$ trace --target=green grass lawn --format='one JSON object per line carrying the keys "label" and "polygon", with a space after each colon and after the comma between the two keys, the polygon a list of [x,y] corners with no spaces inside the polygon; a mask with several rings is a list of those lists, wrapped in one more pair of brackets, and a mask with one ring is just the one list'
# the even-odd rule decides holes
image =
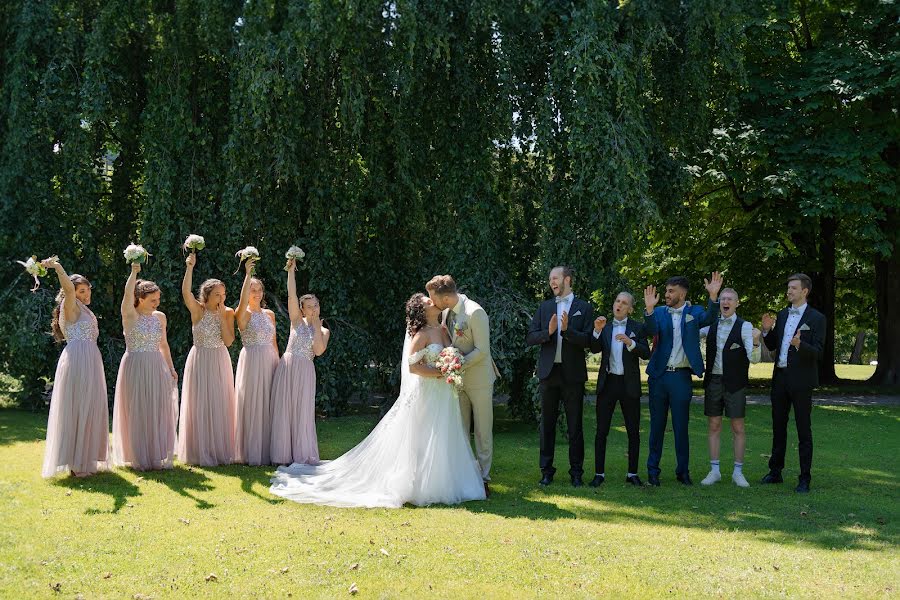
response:
{"label": "green grass lawn", "polygon": [[[815,456],[812,495],[794,495],[797,456],[793,431],[784,486],[754,485],[765,472],[770,430],[768,407],[750,406],[748,414],[748,453],[745,470],[753,486],[745,491],[722,482],[711,489],[676,485],[671,434],[667,435],[662,488],[625,487],[625,433],[617,413],[607,463],[608,483],[599,490],[570,488],[565,475],[567,448],[561,440],[558,449],[558,482],[545,491],[537,486],[538,439],[534,427],[509,420],[500,408],[497,417],[493,495],[489,500],[460,506],[388,510],[340,509],[296,504],[268,495],[269,469],[244,467],[196,468],[141,474],[121,469],[87,479],[44,480],[39,477],[47,415],[0,409],[0,597],[205,597],[229,595],[255,597],[350,597],[349,586],[356,584],[359,597],[587,597],[658,596],[775,597],[898,596],[900,512],[899,408],[893,407],[814,407]],[[374,417],[356,415],[318,423],[322,456],[333,457],[357,443],[373,427]],[[692,469],[696,482],[706,473],[705,420],[699,407],[693,407],[691,425]],[[730,479],[730,435],[721,458],[726,479]],[[644,408],[641,472],[646,454],[647,413]],[[585,428],[592,440],[595,421],[587,409]],[[588,442],[587,471],[592,471],[593,449]]]}
{"label": "green grass lawn", "polygon": [[[838,386],[830,385],[817,388],[815,394],[820,395],[870,394],[900,394],[900,387],[896,386],[885,387],[869,385],[864,383],[875,372],[875,366],[863,365],[835,364],[836,376],[846,381]],[[749,373],[750,381],[748,389],[750,394],[761,394],[768,395],[774,363],[751,364]],[[593,395],[596,389],[596,379],[599,365],[588,363],[589,379],[586,386],[586,392]],[[642,386],[644,395],[648,393],[646,368],[642,364],[641,373]],[[695,377],[692,382],[696,393],[702,392],[702,380]]]}

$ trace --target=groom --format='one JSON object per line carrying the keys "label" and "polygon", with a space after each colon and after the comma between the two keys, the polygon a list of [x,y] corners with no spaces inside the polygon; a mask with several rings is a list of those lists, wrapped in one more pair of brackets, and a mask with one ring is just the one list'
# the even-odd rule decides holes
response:
{"label": "groom", "polygon": [[492,459],[493,385],[498,374],[491,356],[490,344],[489,321],[487,314],[481,306],[463,294],[458,293],[454,279],[449,275],[437,275],[426,284],[426,290],[435,306],[444,311],[442,320],[448,331],[453,345],[463,354],[463,388],[458,392],[465,434],[469,435],[474,417],[475,448],[485,487],[485,493],[489,495],[488,483]]}

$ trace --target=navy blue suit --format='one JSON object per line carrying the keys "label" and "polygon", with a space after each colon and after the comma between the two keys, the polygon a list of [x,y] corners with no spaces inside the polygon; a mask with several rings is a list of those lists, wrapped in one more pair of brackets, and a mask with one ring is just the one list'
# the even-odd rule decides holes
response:
{"label": "navy blue suit", "polygon": [[689,470],[689,450],[688,431],[689,409],[692,396],[691,373],[701,378],[705,369],[700,349],[700,328],[713,324],[720,313],[718,302],[710,301],[706,310],[699,306],[684,304],[681,322],[681,332],[682,348],[691,367],[671,370],[667,366],[673,349],[674,339],[674,326],[668,307],[657,307],[651,315],[646,315],[645,328],[648,336],[658,336],[647,368],[649,389],[650,429],[650,444],[647,461],[648,475],[658,477],[665,429],[671,407],[677,461],[676,475],[686,475]]}

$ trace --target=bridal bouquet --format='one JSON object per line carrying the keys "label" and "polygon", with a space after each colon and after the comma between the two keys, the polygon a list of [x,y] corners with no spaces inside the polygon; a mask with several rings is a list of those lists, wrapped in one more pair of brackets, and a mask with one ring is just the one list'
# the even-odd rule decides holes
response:
{"label": "bridal bouquet", "polygon": [[[33,255],[25,261],[15,261],[24,267],[27,273],[33,277],[35,285],[31,290],[33,292],[40,288],[40,282],[39,278],[47,275],[49,270]],[[58,257],[54,256],[48,260],[58,261]]]}
{"label": "bridal bouquet", "polygon": [[284,270],[288,272],[288,266],[291,260],[299,260],[304,258],[305,254],[303,250],[297,246],[291,246],[288,250],[285,255],[285,257],[288,261],[285,266]]}
{"label": "bridal bouquet", "polygon": [[436,362],[436,366],[444,376],[447,383],[452,385],[459,390],[463,385],[462,373],[462,368],[463,356],[457,348],[451,346],[443,349],[440,353]]}
{"label": "bridal bouquet", "polygon": [[187,235],[188,236],[183,244],[183,250],[191,250],[191,252],[195,252],[198,250],[202,250],[205,246],[205,239],[201,236],[194,234]]}
{"label": "bridal bouquet", "polygon": [[124,257],[129,264],[135,263],[135,262],[140,264],[145,263],[150,255],[143,246],[135,244],[130,244],[123,252]]}
{"label": "bridal bouquet", "polygon": [[[236,253],[235,256],[240,258],[240,264],[247,260],[258,261],[260,260],[260,256],[259,252],[256,247],[252,246],[247,246],[241,250]],[[255,264],[251,271],[251,275],[255,274]]]}

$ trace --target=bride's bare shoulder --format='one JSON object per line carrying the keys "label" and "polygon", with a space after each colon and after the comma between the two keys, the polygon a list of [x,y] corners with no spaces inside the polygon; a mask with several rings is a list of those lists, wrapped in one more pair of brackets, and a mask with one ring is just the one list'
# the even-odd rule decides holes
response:
{"label": "bride's bare shoulder", "polygon": [[415,352],[422,349],[427,345],[428,341],[428,337],[423,330],[421,330],[414,334],[411,340],[411,347],[410,345],[411,352]]}

